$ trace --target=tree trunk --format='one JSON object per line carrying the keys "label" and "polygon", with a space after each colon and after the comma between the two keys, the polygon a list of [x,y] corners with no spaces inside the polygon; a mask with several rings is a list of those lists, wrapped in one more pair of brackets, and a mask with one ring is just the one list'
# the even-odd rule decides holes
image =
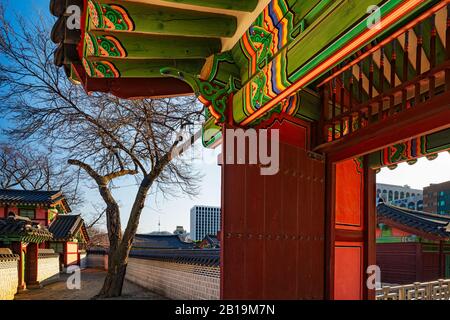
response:
{"label": "tree trunk", "polygon": [[123,285],[125,279],[127,263],[127,259],[123,259],[121,254],[117,254],[119,253],[110,251],[108,258],[108,271],[102,288],[99,293],[95,298],[108,298],[117,297],[122,295],[122,291]]}
{"label": "tree trunk", "polygon": [[95,298],[108,298],[121,296],[123,285],[125,278],[127,264],[129,255],[139,222],[140,216],[144,207],[146,198],[149,190],[152,184],[153,180],[145,177],[142,182],[136,196],[130,215],[125,233],[123,237],[120,230],[120,241],[117,241],[114,232],[111,232],[113,228],[120,224],[120,214],[118,207],[111,211],[108,217],[108,228],[110,239],[110,247],[108,265],[108,272],[101,291]]}

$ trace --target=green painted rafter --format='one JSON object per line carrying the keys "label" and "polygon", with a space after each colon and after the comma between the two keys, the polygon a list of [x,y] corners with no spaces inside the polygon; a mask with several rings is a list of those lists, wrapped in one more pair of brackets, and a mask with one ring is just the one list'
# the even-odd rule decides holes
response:
{"label": "green painted rafter", "polygon": [[163,66],[178,68],[192,74],[199,74],[205,61],[204,59],[178,59],[180,60],[169,59],[165,60],[161,59],[146,60],[138,59],[125,59],[103,58],[91,58],[86,63],[92,66],[96,66],[100,68],[99,73],[95,71],[95,74],[90,74],[91,77],[98,78],[104,78],[102,63],[107,62],[113,68],[116,70],[117,74],[111,77],[118,78],[118,77],[125,78],[160,78],[161,74],[160,70],[162,65]]}
{"label": "green painted rafter", "polygon": [[[95,31],[86,33],[86,42],[87,56],[102,57],[112,57],[136,59],[186,59],[205,58],[221,50],[221,44],[220,39],[216,38],[189,37],[169,36],[153,35],[134,33],[112,32],[103,32]],[[120,50],[116,47],[123,48],[123,54],[119,55]]]}
{"label": "green painted rafter", "polygon": [[258,4],[258,0],[165,0],[165,1],[177,3],[194,5],[215,8],[224,9],[229,10],[244,11],[250,12],[254,10]]}
{"label": "green painted rafter", "polygon": [[[117,6],[112,8],[107,7],[109,16],[113,16],[112,12],[117,15],[119,10],[123,17],[120,21],[125,20],[130,21],[128,30],[120,30],[123,31],[132,31],[142,33],[146,33],[170,35],[210,37],[231,37],[235,34],[237,27],[237,21],[236,17],[227,15],[165,7],[133,2],[113,2]],[[97,1],[89,0],[89,30],[117,30],[114,24],[109,22],[101,23],[103,14],[106,4],[99,4]]]}

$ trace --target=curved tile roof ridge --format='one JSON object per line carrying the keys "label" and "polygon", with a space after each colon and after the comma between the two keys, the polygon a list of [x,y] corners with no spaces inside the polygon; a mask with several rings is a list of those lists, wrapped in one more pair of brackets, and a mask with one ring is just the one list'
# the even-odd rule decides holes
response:
{"label": "curved tile roof ridge", "polygon": [[377,212],[379,217],[388,219],[405,226],[406,227],[412,228],[425,233],[445,238],[450,238],[450,232],[446,231],[449,229],[450,221],[444,220],[437,221],[435,215],[430,216],[425,213],[425,215],[422,213],[416,214],[416,212],[412,210],[390,205],[382,204],[377,206]]}
{"label": "curved tile roof ridge", "polygon": [[[435,223],[441,225],[450,223],[450,217],[443,217],[436,214],[428,213],[427,212],[417,211],[400,207],[392,205],[382,204],[381,204],[376,207],[384,206],[396,211],[404,215],[407,215],[414,219],[417,219],[426,220],[432,223]],[[435,221],[437,220],[443,220],[441,221]]]}

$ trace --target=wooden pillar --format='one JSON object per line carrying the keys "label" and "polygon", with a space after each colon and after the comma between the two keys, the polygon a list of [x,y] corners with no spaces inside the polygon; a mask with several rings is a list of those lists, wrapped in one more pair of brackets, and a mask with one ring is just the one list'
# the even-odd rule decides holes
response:
{"label": "wooden pillar", "polygon": [[374,171],[368,168],[368,159],[351,159],[335,162],[330,156],[327,167],[327,228],[326,249],[327,255],[326,290],[328,299],[341,300],[374,299],[374,290],[368,290],[366,283],[367,277],[366,272],[368,266],[376,264],[375,247],[375,175]]}
{"label": "wooden pillar", "polygon": [[420,243],[416,243],[416,277],[415,281],[417,282],[421,282],[423,279],[423,269],[422,250],[422,244]]}
{"label": "wooden pillar", "polygon": [[26,270],[25,268],[26,273],[25,277],[26,279],[27,287],[34,287],[39,286],[38,277],[38,244],[36,243],[30,243],[27,248],[26,259]]}
{"label": "wooden pillar", "polygon": [[67,246],[68,248],[68,244],[67,242],[63,242],[63,269],[66,268],[67,268],[67,260],[68,254],[67,256],[68,251]]}
{"label": "wooden pillar", "polygon": [[[376,265],[376,205],[375,201],[376,197],[376,174],[374,170],[369,167],[368,156],[364,156],[364,161],[364,236],[364,271],[367,271],[367,268],[372,265]],[[375,298],[376,291],[368,288],[364,282],[363,287],[363,298],[367,300],[374,300]],[[365,278],[366,280],[367,273]]]}
{"label": "wooden pillar", "polygon": [[439,241],[439,267],[438,271],[439,275],[439,278],[443,279],[445,276],[444,272],[442,271],[444,270],[443,265],[443,241],[441,241],[443,240]]}
{"label": "wooden pillar", "polygon": [[335,262],[334,258],[335,224],[335,196],[336,184],[334,183],[335,171],[335,164],[331,161],[327,160],[326,163],[325,206],[325,277],[325,299],[330,300],[334,300],[334,280]]}

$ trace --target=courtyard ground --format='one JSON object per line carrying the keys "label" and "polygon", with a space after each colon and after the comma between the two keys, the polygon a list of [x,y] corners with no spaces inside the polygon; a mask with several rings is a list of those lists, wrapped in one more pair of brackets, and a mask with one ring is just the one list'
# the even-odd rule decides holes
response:
{"label": "courtyard ground", "polygon": [[[86,269],[81,272],[81,290],[70,290],[67,288],[66,281],[70,275],[66,274],[61,274],[60,279],[56,282],[47,285],[39,289],[32,289],[21,292],[15,296],[15,300],[88,300],[95,296],[101,289],[106,272],[95,269]],[[126,280],[125,280],[122,297],[114,299],[125,300],[164,300],[168,299],[136,285]]]}

